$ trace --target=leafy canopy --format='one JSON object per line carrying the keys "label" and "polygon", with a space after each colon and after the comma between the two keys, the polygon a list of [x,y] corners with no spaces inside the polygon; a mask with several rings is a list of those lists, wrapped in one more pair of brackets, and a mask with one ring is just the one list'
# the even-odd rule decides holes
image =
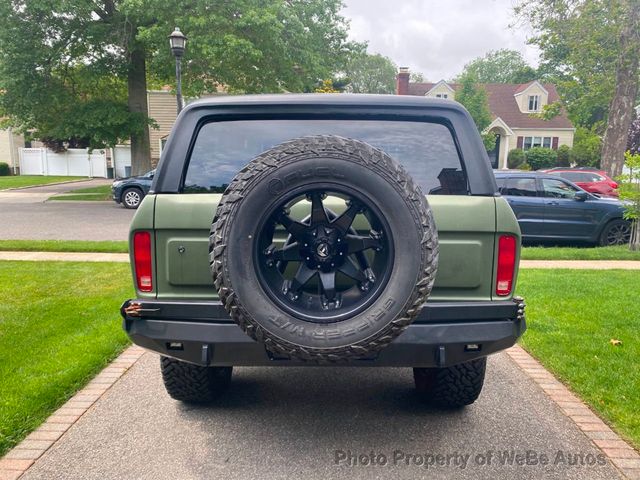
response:
{"label": "leafy canopy", "polygon": [[384,94],[391,94],[395,93],[395,84],[397,67],[389,58],[379,54],[370,54],[365,51],[355,53],[348,61],[344,73],[348,82],[348,91],[355,93]]}
{"label": "leafy canopy", "polygon": [[347,41],[347,22],[340,14],[341,0],[235,0],[231,2],[215,0],[6,0],[0,3],[0,112],[16,128],[53,143],[68,142],[83,146],[101,147],[115,144],[146,128],[151,121],[143,114],[131,113],[131,99],[127,76],[131,69],[131,52],[142,50],[146,64],[146,81],[153,87],[174,83],[174,61],[170,51],[167,36],[178,24],[189,38],[183,64],[183,86],[186,96],[193,96],[212,91],[222,84],[232,92],[312,91],[319,79],[329,78],[343,67],[353,45]]}
{"label": "leafy canopy", "polygon": [[517,51],[508,49],[502,49],[495,51],[491,51],[484,56],[477,58],[465,65],[462,74],[458,76],[457,81],[461,80],[465,74],[470,74],[474,76],[479,83],[525,83],[536,79],[538,74],[536,70],[527,64],[523,58],[521,53]]}

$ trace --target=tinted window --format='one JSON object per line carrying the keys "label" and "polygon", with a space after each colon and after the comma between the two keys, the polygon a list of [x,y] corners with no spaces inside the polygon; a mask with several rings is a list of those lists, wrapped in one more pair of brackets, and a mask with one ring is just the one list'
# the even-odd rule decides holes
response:
{"label": "tinted window", "polygon": [[574,199],[576,190],[572,185],[566,183],[559,180],[551,179],[542,179],[542,182],[544,194],[545,197],[557,198],[561,198]]}
{"label": "tinted window", "polygon": [[503,188],[502,192],[504,195],[519,196],[537,196],[536,182],[534,178],[524,178],[512,177],[507,180],[505,188]]}
{"label": "tinted window", "polygon": [[189,193],[209,192],[218,193],[222,192],[238,171],[257,155],[285,141],[302,136],[325,134],[336,135],[361,140],[383,150],[403,165],[426,194],[468,194],[466,177],[450,131],[444,125],[421,122],[410,122],[347,120],[245,120],[229,122],[214,122],[204,125],[199,132],[190,158],[183,191]]}
{"label": "tinted window", "polygon": [[592,172],[562,172],[558,175],[573,182],[596,182],[604,180],[600,175]]}

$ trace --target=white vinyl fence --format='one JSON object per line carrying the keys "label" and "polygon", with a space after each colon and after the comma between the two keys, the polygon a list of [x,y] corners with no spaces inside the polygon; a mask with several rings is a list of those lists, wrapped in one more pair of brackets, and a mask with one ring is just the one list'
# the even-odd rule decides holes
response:
{"label": "white vinyl fence", "polygon": [[106,154],[104,150],[94,150],[90,152],[86,149],[69,149],[64,152],[58,153],[53,152],[45,148],[22,148],[20,151],[20,171],[21,175],[49,175],[68,176],[107,177],[107,167]]}
{"label": "white vinyl fence", "polygon": [[131,176],[131,149],[129,145],[116,145],[112,150],[112,154],[111,156],[116,178],[122,178]]}

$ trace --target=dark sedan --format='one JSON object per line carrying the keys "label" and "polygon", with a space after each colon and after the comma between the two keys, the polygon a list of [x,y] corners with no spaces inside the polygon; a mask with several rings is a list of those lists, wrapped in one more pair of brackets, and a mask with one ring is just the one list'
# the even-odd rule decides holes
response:
{"label": "dark sedan", "polygon": [[112,185],[112,194],[113,200],[117,203],[122,203],[125,208],[132,209],[137,209],[146,194],[149,192],[155,172],[155,170],[151,170],[143,175],[125,178],[114,181]]}
{"label": "dark sedan", "polygon": [[565,179],[545,173],[512,171],[496,171],[495,176],[501,193],[508,201],[517,217],[522,232],[523,240],[536,242],[549,241],[584,242],[601,245],[617,245],[629,242],[631,229],[629,222],[623,219],[623,206],[617,199],[603,198],[591,194]]}

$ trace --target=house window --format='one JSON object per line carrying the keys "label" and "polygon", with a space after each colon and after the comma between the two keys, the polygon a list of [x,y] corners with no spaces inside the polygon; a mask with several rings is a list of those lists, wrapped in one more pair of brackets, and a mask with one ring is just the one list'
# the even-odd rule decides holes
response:
{"label": "house window", "polygon": [[524,137],[523,144],[523,150],[527,150],[534,147],[552,148],[552,137]]}
{"label": "house window", "polygon": [[436,94],[436,98],[439,98],[448,99],[448,94]]}
{"label": "house window", "polygon": [[529,99],[528,111],[537,111],[539,110],[540,102],[540,95],[531,95],[528,97]]}

